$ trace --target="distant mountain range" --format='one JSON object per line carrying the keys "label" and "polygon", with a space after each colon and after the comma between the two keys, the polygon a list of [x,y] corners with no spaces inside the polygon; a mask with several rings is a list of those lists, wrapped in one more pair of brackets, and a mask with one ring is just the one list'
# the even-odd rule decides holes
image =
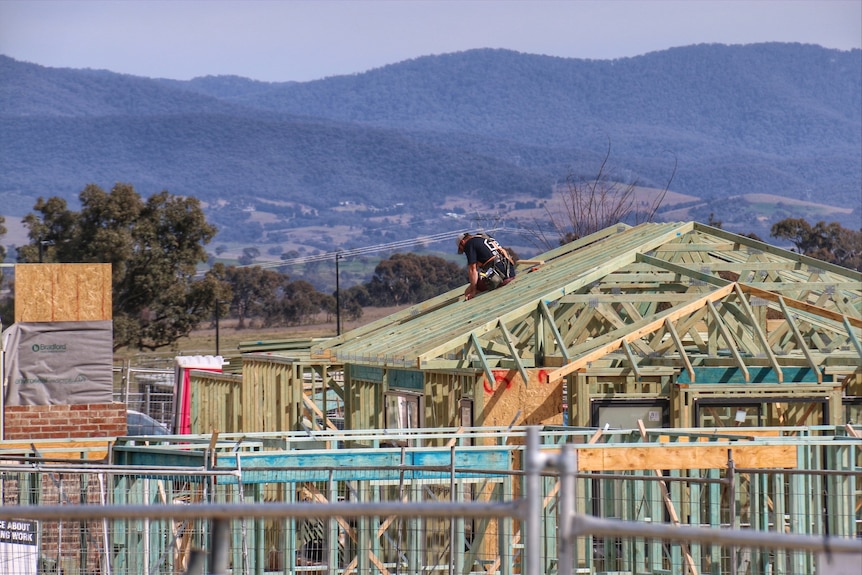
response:
{"label": "distant mountain range", "polygon": [[73,203],[88,182],[109,189],[116,181],[129,182],[145,197],[162,190],[198,197],[205,204],[208,218],[222,230],[215,241],[248,245],[296,241],[296,230],[316,229],[320,248],[378,243],[389,237],[409,237],[475,225],[474,213],[513,226],[514,206],[549,201],[566,178],[596,176],[609,149],[610,174],[622,181],[662,190],[673,175],[670,190],[693,198],[687,217],[704,221],[711,213],[733,231],[747,232],[781,217],[811,217],[811,210],[788,202],[755,212],[743,199],[751,193],[842,208],[827,218],[857,229],[862,221],[862,50],[838,51],[810,45],[773,43],[739,46],[697,45],[611,61],[568,59],[488,49],[417,58],[363,73],[308,82],[265,83],[238,77],[206,77],[183,81],[136,77],[104,71],[48,68],[0,56],[0,213],[9,217],[29,213],[37,197],[61,196]]}

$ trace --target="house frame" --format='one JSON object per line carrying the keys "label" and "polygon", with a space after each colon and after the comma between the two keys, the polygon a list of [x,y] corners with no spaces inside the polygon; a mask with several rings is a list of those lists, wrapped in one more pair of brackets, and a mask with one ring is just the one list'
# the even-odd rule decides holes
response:
{"label": "house frame", "polygon": [[[410,426],[557,425],[566,421],[573,426],[596,427],[596,401],[625,410],[652,400],[662,409],[655,426],[671,427],[752,425],[752,417],[763,425],[839,425],[862,418],[862,274],[697,222],[615,225],[545,253],[519,268],[518,278],[505,287],[465,302],[461,287],[341,335],[277,349],[244,348],[240,403],[248,414],[233,432],[335,427],[325,408],[311,399],[314,392],[328,398],[333,392],[343,407],[343,427],[350,429],[383,429],[403,421],[391,413],[397,403],[408,406],[415,397],[422,413]],[[279,411],[265,419],[253,414],[259,404]],[[194,431],[205,434],[213,429],[200,409],[202,419]]]}

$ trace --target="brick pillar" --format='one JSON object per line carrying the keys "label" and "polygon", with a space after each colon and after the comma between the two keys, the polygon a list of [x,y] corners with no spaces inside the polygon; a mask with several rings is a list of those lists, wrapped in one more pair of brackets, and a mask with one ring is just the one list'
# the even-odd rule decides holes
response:
{"label": "brick pillar", "polygon": [[5,439],[10,440],[82,439],[121,436],[126,434],[126,405],[122,403],[101,404],[45,405],[5,406]]}

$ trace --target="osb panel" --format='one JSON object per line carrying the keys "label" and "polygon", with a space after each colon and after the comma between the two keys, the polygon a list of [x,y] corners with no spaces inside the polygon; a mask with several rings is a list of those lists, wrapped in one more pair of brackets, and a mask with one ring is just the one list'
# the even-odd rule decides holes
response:
{"label": "osb panel", "polygon": [[107,459],[110,440],[81,440],[59,441],[50,440],[45,442],[33,441],[29,439],[25,441],[15,440],[0,441],[0,453],[7,456],[22,456],[33,455],[33,447],[44,457],[55,459],[84,459],[96,461]]}
{"label": "osb panel", "polygon": [[481,416],[477,418],[477,425],[493,426],[524,425],[562,425],[563,421],[562,415],[563,407],[562,380],[555,383],[543,383],[546,378],[543,370],[526,370],[529,378],[526,386],[517,370],[492,370],[496,380],[493,385],[489,384],[486,377],[482,377],[482,391],[477,391],[484,394],[484,402]]}
{"label": "osb panel", "polygon": [[15,322],[94,321],[112,319],[111,264],[17,264],[15,268]]}
{"label": "osb panel", "polygon": [[[782,437],[782,431],[777,428],[753,428],[748,427],[744,428],[711,428],[712,431],[723,436],[732,435],[744,437],[748,436],[763,437]],[[658,442],[667,443],[673,442],[677,443],[700,442],[728,442],[731,440],[724,438],[717,439],[713,437],[698,437],[694,438],[684,437],[674,437],[672,441],[670,436],[663,435],[658,438]],[[700,428],[698,432],[704,432]]]}
{"label": "osb panel", "polygon": [[647,470],[722,469],[727,467],[728,451],[732,452],[735,465],[741,468],[763,469],[768,468],[796,468],[798,464],[797,447],[792,445],[780,446],[771,446],[757,445],[744,446],[712,445],[708,446],[692,445],[672,445],[623,447],[605,447],[578,448],[578,471],[624,471]]}

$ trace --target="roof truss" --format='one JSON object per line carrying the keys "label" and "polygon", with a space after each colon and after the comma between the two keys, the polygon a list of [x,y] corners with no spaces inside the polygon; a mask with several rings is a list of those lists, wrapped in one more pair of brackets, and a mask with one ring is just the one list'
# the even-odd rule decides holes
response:
{"label": "roof truss", "polygon": [[628,366],[638,374],[652,365],[671,365],[694,376],[697,365],[735,365],[747,378],[750,366],[770,366],[780,377],[784,366],[806,365],[821,375],[823,365],[839,363],[851,367],[862,364],[862,274],[700,224],[688,223],[613,227],[537,257],[545,262],[534,271],[521,270],[517,279],[506,287],[465,303],[458,289],[327,342],[315,352],[317,357],[346,362],[437,369],[516,369],[526,379],[526,368],[557,366],[550,376],[554,380],[597,362]]}

